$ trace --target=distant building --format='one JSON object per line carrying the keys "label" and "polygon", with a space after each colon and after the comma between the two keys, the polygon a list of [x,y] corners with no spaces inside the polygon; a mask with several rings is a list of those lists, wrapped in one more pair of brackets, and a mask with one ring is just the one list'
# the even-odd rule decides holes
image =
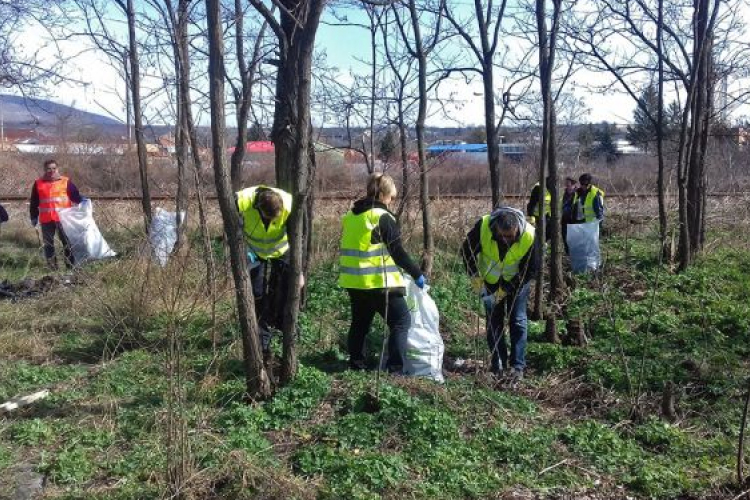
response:
{"label": "distant building", "polygon": [[[429,158],[460,154],[458,155],[486,159],[487,151],[487,144],[474,144],[459,143],[455,144],[434,144],[425,149],[428,157]],[[508,143],[499,145],[501,154],[506,158],[516,161],[522,160],[526,153],[527,146],[519,143]]]}

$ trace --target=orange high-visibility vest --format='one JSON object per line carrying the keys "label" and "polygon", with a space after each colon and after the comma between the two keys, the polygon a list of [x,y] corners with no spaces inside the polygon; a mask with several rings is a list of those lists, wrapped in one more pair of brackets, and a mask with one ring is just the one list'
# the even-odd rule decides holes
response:
{"label": "orange high-visibility vest", "polygon": [[47,181],[43,179],[37,179],[35,184],[39,200],[39,223],[57,222],[60,220],[57,212],[59,209],[72,207],[72,205],[67,193],[68,189],[68,178],[64,176],[55,181]]}

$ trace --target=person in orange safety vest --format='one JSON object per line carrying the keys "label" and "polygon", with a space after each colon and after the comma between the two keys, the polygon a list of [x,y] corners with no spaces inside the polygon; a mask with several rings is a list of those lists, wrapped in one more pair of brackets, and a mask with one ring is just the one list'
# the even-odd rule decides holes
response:
{"label": "person in orange safety vest", "polygon": [[82,198],[76,186],[66,177],[60,175],[56,161],[51,159],[44,162],[44,175],[35,181],[31,191],[29,211],[32,226],[41,225],[44,252],[49,268],[53,270],[57,270],[57,259],[55,254],[54,239],[56,233],[63,246],[65,265],[69,270],[73,265],[73,257],[69,242],[62,228],[58,212],[61,209],[70,207],[81,202]]}

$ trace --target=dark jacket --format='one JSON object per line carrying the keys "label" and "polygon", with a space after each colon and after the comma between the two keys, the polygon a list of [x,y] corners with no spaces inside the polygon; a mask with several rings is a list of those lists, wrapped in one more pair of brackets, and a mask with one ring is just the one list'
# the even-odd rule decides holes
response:
{"label": "dark jacket", "polygon": [[540,202],[541,190],[539,185],[535,185],[531,191],[529,200],[527,204],[526,211],[526,216],[536,216],[537,209]]}
{"label": "dark jacket", "polygon": [[[39,198],[35,182],[32,187],[29,206],[29,214],[31,219],[38,219],[39,215]],[[68,180],[67,193],[68,197],[73,204],[81,204],[82,198],[77,188],[72,181]]]}
{"label": "dark jacket", "polygon": [[372,244],[384,243],[395,263],[415,280],[423,274],[419,266],[417,266],[403,247],[399,227],[395,217],[387,208],[383,203],[370,198],[363,198],[355,202],[352,207],[352,211],[356,216],[374,208],[382,209],[388,211],[388,213],[380,217],[378,227],[373,230],[371,240]]}
{"label": "dark jacket", "polygon": [[[520,262],[518,273],[509,283],[501,279],[495,284],[484,283],[488,293],[494,293],[502,286],[506,293],[513,294],[519,287],[528,282],[535,277],[539,267],[538,250],[539,240],[536,238],[534,244]],[[482,221],[481,218],[469,232],[466,237],[462,246],[461,253],[467,273],[471,276],[477,275],[477,262],[478,256],[481,251],[481,227]],[[510,247],[505,245],[501,242],[495,240],[498,245],[500,257],[503,259]]]}

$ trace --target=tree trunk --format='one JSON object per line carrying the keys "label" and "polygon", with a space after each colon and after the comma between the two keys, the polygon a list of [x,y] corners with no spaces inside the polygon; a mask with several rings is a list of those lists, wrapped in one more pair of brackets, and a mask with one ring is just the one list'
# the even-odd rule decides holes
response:
{"label": "tree trunk", "polygon": [[556,158],[556,113],[553,102],[550,111],[550,140],[548,164],[548,174],[554,187],[551,191],[551,214],[550,227],[545,229],[551,233],[550,258],[550,284],[549,299],[552,304],[558,302],[565,293],[565,283],[562,264],[562,257],[564,249],[561,230],[561,202],[559,190],[558,173]]}
{"label": "tree trunk", "polygon": [[286,49],[281,54],[276,86],[276,102],[272,137],[275,147],[276,176],[279,187],[291,193],[294,199],[294,206],[287,222],[287,231],[290,249],[290,269],[282,318],[283,352],[281,380],[284,385],[296,375],[297,366],[296,347],[296,331],[302,295],[300,285],[306,252],[304,218],[312,188],[311,181],[310,153],[309,149],[312,142],[310,131],[311,118],[310,113],[311,70],[315,37],[324,5],[324,0],[310,0],[288,11],[280,11],[281,22],[280,27],[286,38]]}
{"label": "tree trunk", "polygon": [[539,51],[539,70],[541,90],[543,104],[542,141],[539,162],[538,184],[540,189],[538,208],[538,217],[536,229],[536,244],[535,249],[539,265],[536,278],[535,301],[534,311],[536,319],[544,319],[543,290],[545,268],[544,257],[545,235],[545,205],[546,173],[549,160],[550,138],[551,86],[550,49],[548,44],[549,40],[547,32],[546,13],[546,0],[536,0],[536,16]]}
{"label": "tree trunk", "polygon": [[142,195],[142,206],[146,233],[148,233],[152,218],[146,146],[144,137],[140,89],[140,75],[135,24],[135,14],[133,0],[127,0],[126,13],[128,27],[130,74],[131,79],[130,86],[133,108],[133,116]]}
{"label": "tree trunk", "polygon": [[403,92],[400,90],[398,101],[398,118],[399,140],[402,172],[401,187],[401,193],[400,200],[397,212],[397,218],[399,222],[407,206],[408,201],[408,197],[410,193],[409,186],[409,174],[408,170],[409,166],[407,138],[407,130],[404,117],[403,96]]}
{"label": "tree trunk", "polygon": [[664,262],[671,262],[673,257],[670,243],[668,239],[668,222],[666,202],[665,169],[664,144],[664,64],[663,41],[663,28],[664,0],[658,0],[657,25],[658,89],[657,142],[658,171],[657,178],[657,187],[659,218],[659,233],[662,257]]}
{"label": "tree trunk", "polygon": [[496,126],[494,82],[493,73],[492,54],[485,55],[486,59],[483,65],[482,70],[484,93],[485,123],[489,174],[490,174],[490,183],[492,198],[492,209],[498,207],[502,200],[502,191],[500,169],[500,156],[499,139]]}
{"label": "tree trunk", "polygon": [[227,237],[231,261],[231,268],[234,279],[239,323],[242,339],[247,391],[251,398],[266,399],[271,396],[270,381],[264,368],[255,309],[249,293],[249,276],[246,263],[244,239],[240,226],[240,218],[235,204],[228,168],[227,170],[224,145],[225,124],[224,101],[224,52],[220,12],[220,0],[207,0],[208,33],[209,47],[209,71],[212,144],[216,190],[221,211],[224,230]]}
{"label": "tree trunk", "polygon": [[429,182],[425,153],[425,141],[424,137],[427,107],[427,59],[421,36],[419,16],[414,0],[409,0],[408,4],[414,37],[415,52],[417,56],[418,70],[418,113],[416,123],[416,130],[418,153],[418,161],[420,176],[420,201],[422,213],[423,231],[423,246],[422,269],[425,274],[429,275],[432,270],[434,251],[434,242],[431,224],[429,196]]}

